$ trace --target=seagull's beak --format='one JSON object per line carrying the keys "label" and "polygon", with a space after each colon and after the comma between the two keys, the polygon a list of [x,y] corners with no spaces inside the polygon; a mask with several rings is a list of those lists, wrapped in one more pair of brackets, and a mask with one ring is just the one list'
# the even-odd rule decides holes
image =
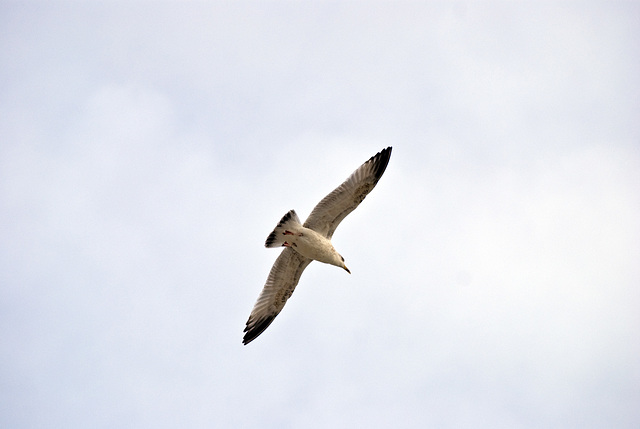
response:
{"label": "seagull's beak", "polygon": [[350,274],[351,274],[350,270],[345,266],[347,265],[343,265],[344,270],[345,270]]}

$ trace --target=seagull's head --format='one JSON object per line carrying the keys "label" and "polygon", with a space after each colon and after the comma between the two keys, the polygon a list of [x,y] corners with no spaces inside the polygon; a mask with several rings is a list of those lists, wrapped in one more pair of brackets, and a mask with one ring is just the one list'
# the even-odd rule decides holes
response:
{"label": "seagull's head", "polygon": [[351,274],[349,269],[347,268],[345,264],[344,259],[340,254],[339,256],[342,262],[337,266],[339,266],[345,270],[350,274]]}

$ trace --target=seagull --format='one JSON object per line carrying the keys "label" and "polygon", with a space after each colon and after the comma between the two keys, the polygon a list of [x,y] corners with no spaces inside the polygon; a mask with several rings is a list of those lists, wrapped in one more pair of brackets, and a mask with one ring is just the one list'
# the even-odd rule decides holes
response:
{"label": "seagull", "polygon": [[281,311],[297,285],[303,271],[314,260],[340,267],[350,273],[342,256],[336,251],[331,242],[331,238],[340,222],[360,204],[376,185],[384,173],[390,158],[392,147],[387,147],[372,157],[357,169],[339,186],[317,204],[305,222],[301,223],[295,211],[291,210],[285,214],[266,240],[265,248],[285,247],[271,269],[266,282],[255,304],[244,329],[243,345],[246,345],[263,333]]}

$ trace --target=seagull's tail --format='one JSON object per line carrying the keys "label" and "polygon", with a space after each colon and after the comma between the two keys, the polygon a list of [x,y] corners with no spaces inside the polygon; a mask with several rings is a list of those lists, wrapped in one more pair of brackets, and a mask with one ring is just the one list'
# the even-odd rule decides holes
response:
{"label": "seagull's tail", "polygon": [[286,233],[297,229],[302,225],[295,211],[291,210],[284,215],[276,227],[267,238],[265,243],[265,247],[270,248],[282,246],[286,240]]}

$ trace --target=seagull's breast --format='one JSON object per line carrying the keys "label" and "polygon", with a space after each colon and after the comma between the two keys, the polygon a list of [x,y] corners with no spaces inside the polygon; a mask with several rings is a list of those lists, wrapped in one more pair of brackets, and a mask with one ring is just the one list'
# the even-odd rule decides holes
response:
{"label": "seagull's breast", "polygon": [[334,260],[333,256],[336,252],[330,240],[315,231],[308,228],[302,227],[298,232],[302,235],[295,236],[292,240],[292,248],[303,256],[315,260],[326,263],[330,263]]}

